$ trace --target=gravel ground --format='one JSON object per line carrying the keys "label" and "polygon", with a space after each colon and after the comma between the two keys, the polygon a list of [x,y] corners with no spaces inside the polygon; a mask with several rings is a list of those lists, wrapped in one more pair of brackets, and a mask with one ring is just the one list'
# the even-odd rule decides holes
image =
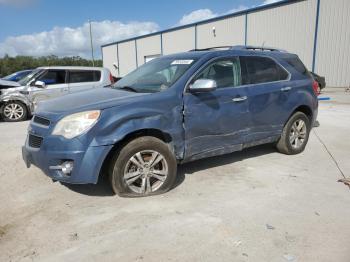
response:
{"label": "gravel ground", "polygon": [[119,198],[113,195],[106,180],[102,179],[97,185],[68,186],[53,182],[35,167],[27,169],[22,161],[20,148],[24,142],[28,123],[0,123],[0,261],[203,261],[350,261],[350,188],[336,181],[343,176],[319,139],[325,144],[338,163],[345,176],[350,177],[349,153],[350,149],[350,93],[332,90],[324,96],[330,96],[332,100],[320,103],[319,115],[320,127],[314,129],[305,152],[295,156],[288,156],[277,153],[271,146],[260,146],[240,152],[186,164],[180,167],[178,185],[168,193],[160,196],[134,199]]}

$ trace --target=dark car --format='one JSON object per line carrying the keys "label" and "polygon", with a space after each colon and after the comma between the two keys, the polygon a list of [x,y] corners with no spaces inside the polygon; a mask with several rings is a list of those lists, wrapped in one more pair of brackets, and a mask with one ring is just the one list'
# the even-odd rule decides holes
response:
{"label": "dark car", "polygon": [[162,193],[168,190],[174,185],[178,164],[212,156],[224,154],[265,143],[276,143],[278,151],[288,155],[297,154],[303,151],[308,141],[310,131],[317,116],[318,104],[316,91],[317,84],[296,55],[274,49],[251,47],[233,47],[228,50],[218,50],[196,51],[170,55],[155,59],[143,65],[117,82],[112,88],[105,88],[70,95],[39,104],[29,128],[28,136],[22,151],[24,160],[28,167],[33,163],[54,180],[70,183],[97,183],[100,174],[108,173],[113,191],[121,196],[144,196]]}
{"label": "dark car", "polygon": [[19,81],[31,73],[34,70],[21,70],[23,71],[19,71],[4,77],[3,76],[3,80],[10,81],[18,82]]}
{"label": "dark car", "polygon": [[317,82],[320,90],[324,89],[326,86],[326,84],[325,77],[319,75],[313,72],[310,72],[315,81]]}

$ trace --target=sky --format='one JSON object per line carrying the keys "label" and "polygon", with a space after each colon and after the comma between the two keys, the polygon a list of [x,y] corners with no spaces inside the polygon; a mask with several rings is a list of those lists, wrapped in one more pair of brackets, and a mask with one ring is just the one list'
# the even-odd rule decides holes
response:
{"label": "sky", "polygon": [[101,58],[100,49],[101,45],[145,34],[218,16],[253,7],[279,1],[277,0],[179,0],[174,1],[158,0],[130,0],[126,1],[114,0],[85,1],[81,0],[0,0],[0,58],[7,54],[11,56],[22,55],[42,56],[43,55],[74,56],[78,55],[87,58],[91,55],[88,20],[92,20],[92,27],[93,43],[97,58]]}

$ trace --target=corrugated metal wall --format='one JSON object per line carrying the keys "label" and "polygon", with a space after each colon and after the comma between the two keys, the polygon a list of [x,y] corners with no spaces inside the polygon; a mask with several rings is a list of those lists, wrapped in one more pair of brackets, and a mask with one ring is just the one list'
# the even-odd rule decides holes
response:
{"label": "corrugated metal wall", "polygon": [[135,41],[134,40],[130,41],[121,43],[118,44],[119,58],[119,64],[120,76],[123,76],[135,69],[137,67],[136,60],[136,54]]}
{"label": "corrugated metal wall", "polygon": [[113,66],[114,62],[117,66],[118,63],[117,50],[117,45],[111,45],[103,48],[102,48],[103,66],[109,69],[113,75],[118,76],[118,70]]}
{"label": "corrugated metal wall", "polygon": [[195,48],[195,27],[191,27],[187,28],[174,31],[171,31],[163,34],[163,53],[164,55],[169,54],[180,52],[188,51]]}
{"label": "corrugated metal wall", "polygon": [[[226,19],[203,24],[197,26],[197,47],[198,49],[211,47],[216,46],[242,45],[244,45],[245,39],[245,14],[240,16]],[[215,26],[215,32],[212,30]]]}
{"label": "corrugated metal wall", "polygon": [[316,64],[315,71],[322,75],[326,75],[326,81],[329,86],[350,86],[350,0],[321,0],[320,5],[318,39],[316,49]]}
{"label": "corrugated metal wall", "polygon": [[144,64],[146,55],[147,56],[157,55],[161,55],[161,40],[160,35],[154,35],[156,36],[152,36],[145,38],[135,40],[137,41],[137,48],[138,66]]}
{"label": "corrugated metal wall", "polygon": [[277,47],[298,54],[308,68],[311,69],[313,56],[314,35],[317,0],[308,0],[277,7],[248,14],[247,27],[247,44],[252,45]]}
{"label": "corrugated metal wall", "polygon": [[[311,71],[313,63],[315,63],[315,72],[326,77],[328,86],[350,86],[350,80],[350,0],[305,0],[303,1],[284,2],[271,7],[254,9],[233,17],[225,17],[207,21],[181,28],[166,31],[136,39],[137,49],[137,65],[136,61],[135,40],[118,43],[119,51],[120,76],[123,76],[145,62],[145,56],[160,55],[162,50],[164,55],[186,51],[196,48],[204,48],[225,45],[250,45],[278,47],[297,54]],[[104,66],[112,70],[113,74],[117,74],[112,64],[117,62],[116,44],[102,47],[103,59]],[[319,20],[317,34],[317,41],[315,42],[315,34],[318,2],[319,4]],[[215,26],[215,34],[212,30]]]}

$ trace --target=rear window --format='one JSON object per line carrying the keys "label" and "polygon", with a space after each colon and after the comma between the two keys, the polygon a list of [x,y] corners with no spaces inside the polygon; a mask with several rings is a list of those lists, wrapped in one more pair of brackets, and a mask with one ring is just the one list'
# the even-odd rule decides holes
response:
{"label": "rear window", "polygon": [[287,58],[282,59],[286,62],[300,73],[306,76],[308,76],[310,75],[308,70],[307,69],[298,57],[290,57],[288,58]]}
{"label": "rear window", "polygon": [[240,57],[241,62],[242,78],[242,84],[255,84],[272,82],[284,80],[288,79],[288,74],[285,69],[284,69],[272,59],[267,57],[251,56]]}
{"label": "rear window", "polygon": [[101,76],[101,72],[96,70],[92,71],[82,70],[84,71],[79,71],[73,70],[75,71],[70,71],[70,78],[69,76],[70,81],[68,82],[72,83],[91,82],[95,82],[100,81]]}

